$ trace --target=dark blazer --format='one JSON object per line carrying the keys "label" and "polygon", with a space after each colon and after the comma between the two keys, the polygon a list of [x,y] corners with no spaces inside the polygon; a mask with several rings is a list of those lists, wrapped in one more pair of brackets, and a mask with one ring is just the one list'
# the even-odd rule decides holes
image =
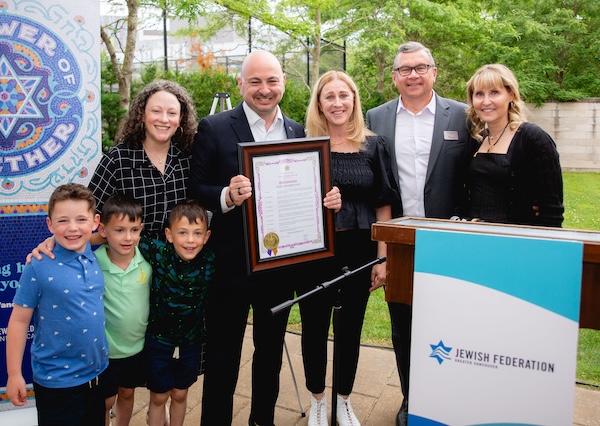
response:
{"label": "dark blazer", "polygon": [[[212,233],[208,243],[215,253],[218,259],[227,259],[228,270],[227,275],[232,278],[246,280],[246,256],[242,209],[238,207],[224,214],[221,212],[220,197],[222,189],[229,184],[231,178],[239,174],[238,143],[255,141],[241,103],[234,109],[205,117],[200,121],[193,148],[188,192],[190,197],[197,198],[205,207],[213,212],[211,227]],[[284,115],[284,124],[288,139],[304,137],[305,133],[302,126]]]}
{"label": "dark blazer", "polygon": [[[425,217],[449,219],[453,215],[466,216],[467,196],[465,188],[469,160],[476,147],[467,128],[465,111],[468,105],[434,95],[436,99],[436,109],[432,142],[424,191]],[[377,134],[383,136],[388,140],[392,156],[392,161],[396,162],[395,141],[396,113],[399,101],[399,97],[378,107],[369,110],[366,115],[366,122],[368,127]],[[403,216],[403,210],[400,200],[400,205],[393,209],[394,216]],[[400,188],[397,165],[392,168],[398,187]]]}

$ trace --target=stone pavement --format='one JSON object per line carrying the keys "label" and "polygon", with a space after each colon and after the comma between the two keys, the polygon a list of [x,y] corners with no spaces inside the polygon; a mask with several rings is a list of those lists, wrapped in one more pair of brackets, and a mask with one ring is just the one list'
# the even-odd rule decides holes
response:
{"label": "stone pavement", "polygon": [[[395,426],[395,417],[401,401],[401,392],[392,349],[363,346],[361,352],[358,371],[351,399],[355,413],[363,426]],[[276,409],[275,422],[278,426],[307,426],[310,394],[305,387],[300,345],[300,336],[293,333],[287,333],[286,340],[306,417],[302,417],[299,401],[295,389],[289,364],[285,354],[282,368],[280,393]],[[234,417],[232,426],[247,426],[250,408],[251,385],[252,325],[246,328],[239,379],[234,399]],[[600,391],[576,387],[573,425],[590,426],[600,426]],[[202,376],[198,382],[190,388],[188,399],[188,412],[184,425],[199,426],[202,391]],[[139,388],[136,392],[136,401],[131,426],[146,426],[145,415],[147,408],[148,392]],[[327,392],[329,408],[331,406],[331,374],[333,346],[330,342],[330,354],[327,378],[328,388]]]}

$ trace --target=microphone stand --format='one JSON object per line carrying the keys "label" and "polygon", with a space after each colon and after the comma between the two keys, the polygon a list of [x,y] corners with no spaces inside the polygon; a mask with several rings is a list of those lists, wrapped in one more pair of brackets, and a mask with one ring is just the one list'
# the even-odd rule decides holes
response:
{"label": "microphone stand", "polygon": [[[325,290],[334,284],[371,266],[382,263],[386,261],[386,257],[382,256],[351,271],[346,265],[342,270],[342,275],[318,285],[314,289],[295,298],[284,302],[270,309],[272,316],[288,308],[306,298],[310,297],[315,294]],[[332,387],[332,405],[331,424],[335,426],[337,419],[337,390],[339,350],[336,340],[336,334],[335,330],[341,330],[340,316],[342,308],[341,303],[341,287],[338,291],[338,297],[334,305],[333,315],[334,331],[333,343],[334,347]]]}

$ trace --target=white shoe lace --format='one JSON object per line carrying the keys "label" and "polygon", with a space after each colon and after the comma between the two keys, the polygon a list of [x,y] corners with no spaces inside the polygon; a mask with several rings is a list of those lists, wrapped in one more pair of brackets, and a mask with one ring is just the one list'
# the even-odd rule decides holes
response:
{"label": "white shoe lace", "polygon": [[339,395],[337,397],[337,421],[340,426],[360,426],[360,423],[354,413],[349,398],[344,399]]}
{"label": "white shoe lace", "polygon": [[327,407],[326,396],[323,396],[319,401],[311,395],[311,407],[309,415],[308,426],[328,426],[327,415]]}

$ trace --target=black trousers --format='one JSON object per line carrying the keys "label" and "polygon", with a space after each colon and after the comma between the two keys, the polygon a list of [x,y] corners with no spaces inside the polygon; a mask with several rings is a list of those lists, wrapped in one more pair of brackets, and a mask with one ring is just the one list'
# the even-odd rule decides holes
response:
{"label": "black trousers", "polygon": [[282,361],[283,345],[289,313],[289,309],[273,316],[270,312],[271,308],[293,297],[292,272],[288,271],[267,274],[250,282],[246,280],[243,284],[231,283],[227,278],[227,271],[221,271],[220,277],[216,276],[210,287],[207,302],[207,338],[201,424],[205,426],[230,425],[232,421],[233,397],[238,378],[243,340],[250,307],[253,313],[253,332],[254,350],[252,366],[252,398],[250,420],[261,425],[273,425],[275,406],[279,391],[279,377]]}
{"label": "black trousers", "polygon": [[388,307],[390,315],[392,334],[392,339],[400,381],[401,389],[405,400],[408,402],[409,388],[410,353],[411,345],[412,306],[407,304],[388,302]]}
{"label": "black trousers", "polygon": [[[358,364],[361,332],[369,294],[371,268],[366,268],[362,271],[346,278],[314,295],[302,300],[299,304],[302,322],[302,350],[307,390],[316,394],[324,391],[326,374],[328,333],[334,305],[339,298],[341,305],[339,329],[334,329],[336,344],[339,348],[337,393],[348,396],[352,391]],[[336,232],[335,251],[335,258],[323,262],[317,270],[313,269],[313,276],[314,285],[310,288],[303,288],[301,292],[304,293],[312,289],[322,282],[331,280],[341,275],[344,265],[353,270],[375,259],[376,255],[376,244],[370,240],[370,230],[349,230]]]}
{"label": "black trousers", "polygon": [[82,385],[66,388],[47,388],[35,382],[33,383],[36,399],[38,422],[39,426],[78,426],[82,425],[99,426],[103,426],[105,422],[105,405],[103,392],[100,376]]}

